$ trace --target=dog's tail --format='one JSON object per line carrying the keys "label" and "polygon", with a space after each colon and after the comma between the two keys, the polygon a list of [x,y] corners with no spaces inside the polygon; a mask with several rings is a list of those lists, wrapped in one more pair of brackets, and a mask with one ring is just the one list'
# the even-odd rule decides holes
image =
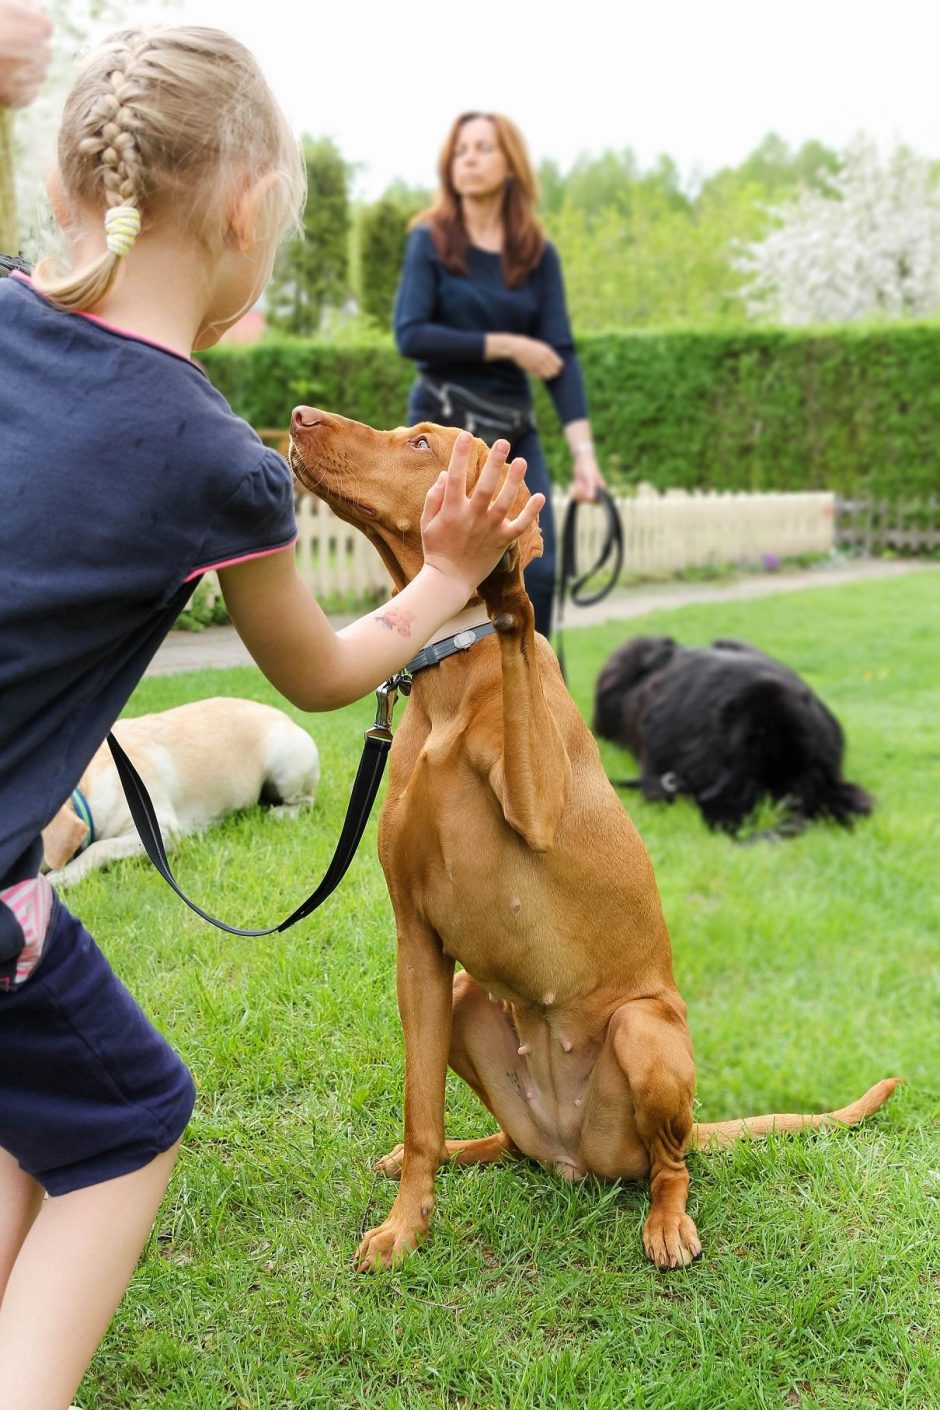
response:
{"label": "dog's tail", "polygon": [[855,815],[866,816],[873,811],[874,801],[871,795],[859,785],[845,780],[839,779],[820,790],[819,810],[844,826],[850,824]]}
{"label": "dog's tail", "polygon": [[856,1125],[883,1106],[903,1078],[887,1078],[877,1083],[856,1101],[841,1109],[820,1114],[770,1114],[716,1123],[694,1123],[689,1145],[692,1150],[714,1150],[730,1146],[742,1139],[757,1138],[778,1132],[789,1132],[834,1125]]}

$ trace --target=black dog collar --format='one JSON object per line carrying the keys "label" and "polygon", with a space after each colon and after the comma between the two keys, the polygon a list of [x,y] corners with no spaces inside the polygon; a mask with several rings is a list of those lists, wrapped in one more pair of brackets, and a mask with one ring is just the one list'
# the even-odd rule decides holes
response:
{"label": "black dog collar", "polygon": [[487,622],[468,628],[440,641],[431,643],[408,662],[404,669],[405,673],[411,676],[429,667],[437,664],[451,655],[470,649],[476,642],[494,632],[493,622]]}
{"label": "black dog collar", "polygon": [[90,805],[80,789],[76,788],[72,792],[70,800],[73,811],[87,826],[88,832],[75,855],[79,855],[96,840],[94,821]]}

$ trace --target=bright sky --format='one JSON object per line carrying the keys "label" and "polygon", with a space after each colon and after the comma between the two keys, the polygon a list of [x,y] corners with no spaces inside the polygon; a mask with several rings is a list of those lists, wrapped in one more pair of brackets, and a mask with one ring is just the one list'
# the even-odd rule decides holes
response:
{"label": "bright sky", "polygon": [[685,178],[739,163],[771,129],[794,146],[815,137],[838,149],[863,130],[887,146],[900,139],[927,155],[940,159],[940,9],[935,0],[641,0],[570,0],[564,5],[518,0],[405,0],[356,0],[304,5],[302,0],[180,0],[184,20],[229,29],[255,52],[296,130],[333,137],[347,161],[361,163],[355,190],[372,200],[397,176],[413,184],[433,185],[438,148],[453,116],[469,107],[505,111],[524,131],[535,161],[551,156],[565,169],[581,154],[632,147],[645,167],[664,151],[675,157]]}

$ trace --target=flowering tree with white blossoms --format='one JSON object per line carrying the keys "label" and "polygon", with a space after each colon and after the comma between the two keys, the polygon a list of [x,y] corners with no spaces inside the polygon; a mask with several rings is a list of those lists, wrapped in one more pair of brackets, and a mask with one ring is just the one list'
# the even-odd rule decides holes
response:
{"label": "flowering tree with white blossoms", "polygon": [[932,316],[940,310],[940,179],[926,159],[898,146],[883,160],[872,140],[860,137],[847,150],[840,171],[827,178],[825,191],[804,189],[793,203],[772,212],[782,223],[762,241],[740,246],[735,266],[751,277],[743,292],[749,311],[762,319],[792,326],[853,321],[865,318],[912,318]]}

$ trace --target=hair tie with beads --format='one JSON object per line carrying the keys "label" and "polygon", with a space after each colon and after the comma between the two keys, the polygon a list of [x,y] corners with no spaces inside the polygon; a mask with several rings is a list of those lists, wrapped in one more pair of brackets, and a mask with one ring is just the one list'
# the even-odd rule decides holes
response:
{"label": "hair tie with beads", "polygon": [[106,241],[108,250],[119,258],[127,255],[134,244],[141,227],[141,218],[139,210],[135,207],[127,205],[109,208],[105,214]]}

